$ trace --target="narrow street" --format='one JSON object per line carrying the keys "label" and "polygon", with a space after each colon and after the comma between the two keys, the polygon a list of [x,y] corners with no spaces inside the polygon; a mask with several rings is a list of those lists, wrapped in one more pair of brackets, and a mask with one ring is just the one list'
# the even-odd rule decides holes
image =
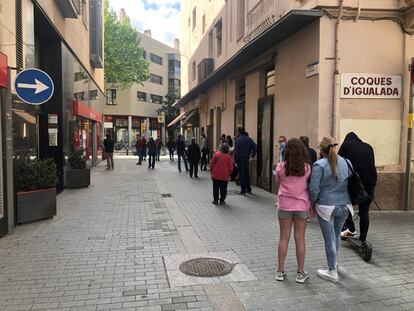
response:
{"label": "narrow street", "polygon": [[[58,196],[58,215],[53,219],[16,227],[15,233],[0,239],[0,310],[240,310],[414,310],[414,213],[372,211],[369,239],[374,247],[373,257],[370,263],[364,262],[355,251],[344,244],[338,261],[346,270],[338,284],[326,282],[316,277],[316,269],[326,266],[322,236],[315,218],[308,224],[306,269],[312,275],[306,284],[295,283],[296,266],[293,242],[290,246],[287,261],[287,279],[283,282],[274,281],[277,252],[278,228],[273,195],[257,188],[253,188],[253,195],[240,196],[234,183],[229,184],[229,196],[225,207],[212,206],[212,186],[207,172],[199,172],[200,179],[190,179],[187,173],[179,173],[176,167],[165,157],[156,164],[155,170],[148,170],[145,164],[137,167],[135,157],[117,157],[114,171],[106,171],[103,163],[92,170],[92,184],[88,189],[66,190]],[[199,280],[189,277],[180,277],[172,264],[181,258],[193,258],[201,254],[232,259],[240,267],[234,276]]]}

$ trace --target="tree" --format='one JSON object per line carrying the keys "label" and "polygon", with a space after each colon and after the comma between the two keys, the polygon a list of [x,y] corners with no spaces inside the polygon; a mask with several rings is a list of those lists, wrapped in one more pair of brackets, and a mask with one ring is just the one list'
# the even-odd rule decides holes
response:
{"label": "tree", "polygon": [[139,47],[140,39],[137,30],[133,28],[128,18],[121,23],[117,18],[116,13],[110,8],[107,1],[105,1],[104,12],[104,38],[105,66],[104,68],[105,82],[123,88],[127,88],[136,83],[141,83],[149,79],[149,63],[143,59],[143,49]]}
{"label": "tree", "polygon": [[[179,96],[169,94],[165,96],[165,100],[163,104],[163,108],[165,112],[165,124],[166,126],[176,118],[179,114],[180,110],[175,105],[173,108],[173,104],[179,99]],[[172,129],[168,129],[169,136],[173,136],[174,132]]]}

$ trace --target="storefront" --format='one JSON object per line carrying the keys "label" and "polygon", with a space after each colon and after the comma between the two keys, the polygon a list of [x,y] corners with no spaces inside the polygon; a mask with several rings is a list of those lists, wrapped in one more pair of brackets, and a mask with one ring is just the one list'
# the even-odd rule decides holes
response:
{"label": "storefront", "polygon": [[[3,176],[4,169],[3,168],[5,162],[3,157],[3,153],[4,145],[5,140],[2,134],[3,122],[3,117],[0,119],[0,135],[1,139],[0,148],[0,237],[4,236],[8,231],[8,215],[7,206],[5,200],[5,189],[7,189],[7,183]],[[5,105],[6,93],[8,86],[8,73],[7,56],[1,53],[0,54],[0,109],[2,110]],[[0,115],[3,116],[3,110]]]}
{"label": "storefront", "polygon": [[75,117],[73,132],[73,146],[74,150],[84,149],[84,159],[93,166],[102,154],[101,131],[102,133],[102,115],[98,112],[82,103],[78,100],[73,100],[73,114]]}

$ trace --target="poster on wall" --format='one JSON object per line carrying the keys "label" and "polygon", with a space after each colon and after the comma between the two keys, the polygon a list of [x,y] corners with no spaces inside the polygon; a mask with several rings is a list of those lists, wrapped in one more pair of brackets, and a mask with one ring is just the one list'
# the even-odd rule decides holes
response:
{"label": "poster on wall", "polygon": [[376,74],[374,73],[343,73],[341,76],[341,98],[356,98],[379,99],[399,99],[402,95],[402,79],[401,75]]}

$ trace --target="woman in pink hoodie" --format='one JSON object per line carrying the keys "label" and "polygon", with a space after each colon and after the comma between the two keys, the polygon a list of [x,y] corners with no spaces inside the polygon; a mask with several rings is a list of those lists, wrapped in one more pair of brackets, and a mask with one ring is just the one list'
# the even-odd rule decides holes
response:
{"label": "woman in pink hoodie", "polygon": [[299,139],[293,138],[288,141],[285,148],[284,160],[278,164],[274,173],[276,181],[279,185],[277,204],[280,232],[280,237],[278,249],[278,268],[275,279],[279,281],[283,281],[286,275],[285,270],[285,261],[293,223],[294,229],[294,236],[296,248],[297,268],[296,282],[303,283],[309,278],[309,274],[304,270],[305,252],[305,237],[306,221],[309,216],[310,203],[308,187],[308,180],[311,174],[311,167],[308,152],[305,146]]}

